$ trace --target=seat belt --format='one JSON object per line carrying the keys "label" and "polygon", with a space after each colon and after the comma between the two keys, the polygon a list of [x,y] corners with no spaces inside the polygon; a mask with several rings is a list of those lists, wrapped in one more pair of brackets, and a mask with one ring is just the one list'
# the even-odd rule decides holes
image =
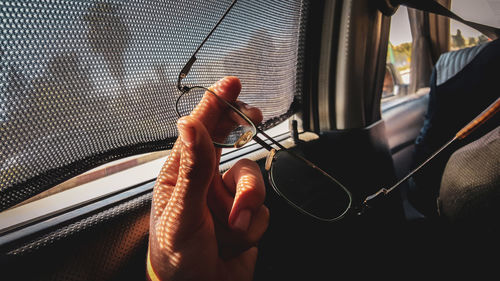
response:
{"label": "seat belt", "polygon": [[381,6],[380,10],[386,15],[390,16],[396,11],[399,5],[403,5],[405,6],[423,11],[440,15],[453,19],[471,27],[477,30],[487,36],[493,40],[500,38],[500,29],[490,26],[474,22],[469,21],[462,18],[451,11],[437,2],[433,0],[382,0],[378,2],[382,5]]}

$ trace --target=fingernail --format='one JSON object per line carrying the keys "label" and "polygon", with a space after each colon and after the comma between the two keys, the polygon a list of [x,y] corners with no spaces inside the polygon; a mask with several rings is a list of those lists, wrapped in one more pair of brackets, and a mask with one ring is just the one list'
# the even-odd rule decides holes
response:
{"label": "fingernail", "polygon": [[251,215],[251,211],[246,209],[247,210],[244,210],[240,211],[233,223],[233,228],[240,231],[245,232],[247,231],[250,224],[252,213]]}
{"label": "fingernail", "polygon": [[181,140],[186,146],[191,147],[195,141],[196,135],[195,129],[191,125],[187,119],[183,118],[182,118],[178,121],[177,125],[179,132],[179,136]]}

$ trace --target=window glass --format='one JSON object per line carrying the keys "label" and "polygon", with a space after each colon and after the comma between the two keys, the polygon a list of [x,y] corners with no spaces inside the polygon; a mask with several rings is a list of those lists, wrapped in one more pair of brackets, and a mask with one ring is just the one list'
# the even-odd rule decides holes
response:
{"label": "window glass", "polygon": [[[171,150],[160,151],[136,155],[109,162],[79,175],[61,183],[14,206],[13,208],[21,206],[73,188],[78,187],[94,182],[93,186],[98,186],[97,181],[101,181],[105,185],[111,184],[117,186],[111,190],[116,191],[139,184],[143,183],[145,177],[149,180],[154,179],[157,175]],[[221,163],[226,162],[225,157],[226,153],[233,155],[227,158],[235,159],[235,161],[241,157],[249,158],[251,152],[255,152],[255,149],[248,149],[256,142],[252,140],[241,148],[224,148],[222,151]],[[278,140],[284,136],[288,137],[289,133],[289,126],[290,118],[283,122],[264,132],[273,138]],[[131,175],[132,180],[128,177],[113,176],[123,172],[127,173]],[[102,181],[108,177],[109,181]],[[143,177],[138,177],[139,173]],[[140,168],[141,165],[146,168]]]}
{"label": "window glass", "polygon": [[[98,1],[91,0],[67,1],[49,1],[43,0],[21,1],[0,1],[1,26],[0,43],[0,196],[0,212],[34,196],[69,178],[85,173],[98,165],[133,155],[171,148],[177,136],[175,104],[178,96],[177,80],[180,71],[220,17],[231,4],[231,0],[161,1],[128,0]],[[243,89],[239,98],[246,103],[261,109],[263,116],[262,129],[268,129],[285,120],[301,108],[301,90],[303,50],[308,1],[251,0],[238,2],[199,52],[189,75],[183,82],[190,86],[210,86],[224,76],[233,75],[241,79]],[[195,104],[199,101],[194,98],[189,102]],[[84,179],[94,178],[86,174]]]}
{"label": "window glass", "polygon": [[[16,205],[14,207],[23,205],[64,191],[72,188],[86,184],[93,181],[99,180],[104,178],[130,169],[143,164],[162,158],[166,158],[170,150],[163,150],[155,152],[142,154],[129,157],[113,161],[100,166],[79,175],[61,183]],[[118,178],[112,182],[118,186],[126,185],[130,186],[141,183],[141,181],[131,182],[127,179],[123,179],[124,183],[120,182],[122,179]]]}
{"label": "window glass", "polygon": [[450,51],[462,49],[464,48],[471,47],[490,41],[491,39],[474,29],[454,20],[450,20]]}
{"label": "window glass", "polygon": [[386,65],[386,72],[385,76],[382,96],[383,100],[387,100],[397,96],[406,94],[409,82],[411,61],[412,39],[410,26],[407,9],[406,7],[401,6],[391,18],[391,25],[388,50]]}
{"label": "window glass", "polygon": [[[500,20],[498,16],[500,9],[500,1],[490,1],[478,0],[474,1],[464,0],[453,0],[451,3],[451,10],[458,15],[465,19],[470,21],[492,26],[500,26]],[[466,25],[452,19],[450,19],[450,49],[451,51],[475,46],[492,40],[480,32]]]}

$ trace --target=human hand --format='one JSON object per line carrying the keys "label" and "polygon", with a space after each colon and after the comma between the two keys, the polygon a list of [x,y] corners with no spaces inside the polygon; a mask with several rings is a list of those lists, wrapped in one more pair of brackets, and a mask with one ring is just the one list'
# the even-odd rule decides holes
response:
{"label": "human hand", "polygon": [[[157,179],[153,194],[148,257],[148,275],[153,280],[252,280],[257,254],[256,245],[267,228],[269,220],[269,211],[263,204],[265,193],[264,182],[258,166],[255,162],[245,159],[239,161],[222,176],[218,169],[222,149],[214,147],[211,136],[227,135],[234,121],[216,105],[220,102],[210,94],[206,94],[200,103],[190,116],[184,117],[178,121],[179,137]],[[240,81],[235,77],[225,77],[210,89],[229,102],[235,101],[241,89]],[[261,111],[237,101],[235,104],[256,124],[262,121]]]}

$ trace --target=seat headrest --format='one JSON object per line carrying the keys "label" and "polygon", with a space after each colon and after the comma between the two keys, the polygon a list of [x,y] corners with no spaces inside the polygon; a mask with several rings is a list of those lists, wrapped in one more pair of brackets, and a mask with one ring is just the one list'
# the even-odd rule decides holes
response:
{"label": "seat headrest", "polygon": [[444,83],[454,76],[459,72],[473,60],[490,42],[482,44],[472,47],[449,52],[442,54],[438,60],[435,66],[436,74],[436,85],[438,86]]}

